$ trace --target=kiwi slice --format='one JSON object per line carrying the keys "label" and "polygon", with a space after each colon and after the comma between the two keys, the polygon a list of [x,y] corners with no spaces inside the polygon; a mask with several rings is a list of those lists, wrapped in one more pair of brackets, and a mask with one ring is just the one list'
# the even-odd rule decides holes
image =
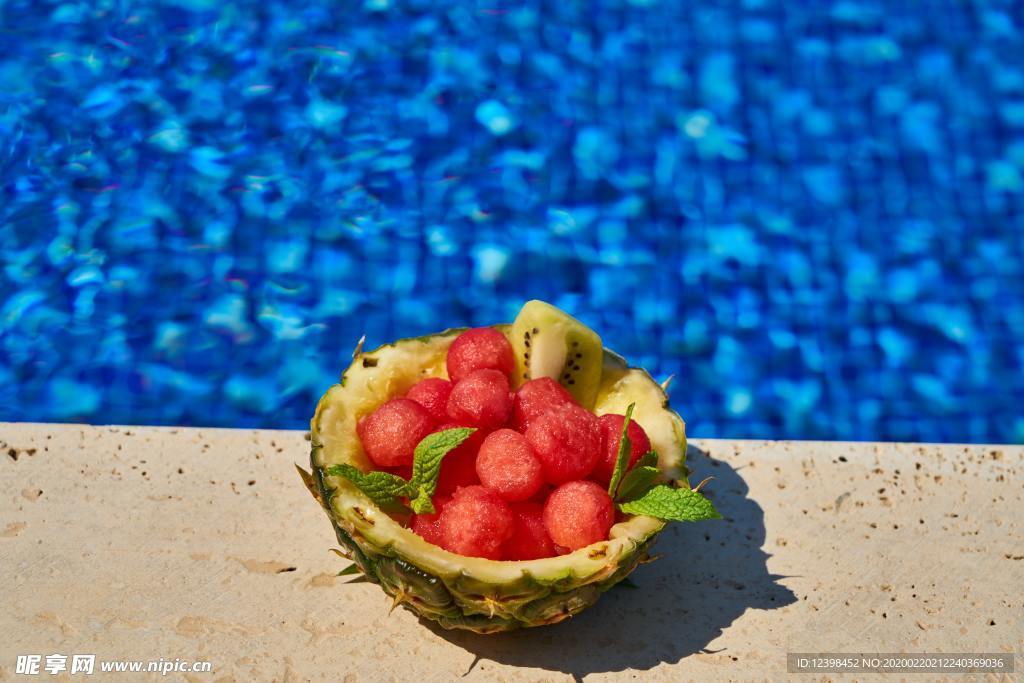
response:
{"label": "kiwi slice", "polygon": [[516,362],[516,384],[540,377],[550,377],[557,380],[586,408],[593,409],[602,372],[603,353],[601,339],[594,331],[556,307],[540,300],[532,300],[525,303],[514,321],[510,335]]}

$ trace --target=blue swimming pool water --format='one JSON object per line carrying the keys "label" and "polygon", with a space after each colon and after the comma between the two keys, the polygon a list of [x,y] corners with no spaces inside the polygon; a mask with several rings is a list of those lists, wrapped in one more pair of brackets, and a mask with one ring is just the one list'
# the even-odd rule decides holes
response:
{"label": "blue swimming pool water", "polygon": [[1011,2],[575,2],[233,2],[14,2],[0,7],[0,419],[241,426],[303,427],[319,394],[336,379],[361,333],[371,345],[448,326],[508,321],[525,298],[545,297],[601,331],[607,344],[661,377],[675,374],[673,401],[697,436],[1024,442],[1024,12]]}

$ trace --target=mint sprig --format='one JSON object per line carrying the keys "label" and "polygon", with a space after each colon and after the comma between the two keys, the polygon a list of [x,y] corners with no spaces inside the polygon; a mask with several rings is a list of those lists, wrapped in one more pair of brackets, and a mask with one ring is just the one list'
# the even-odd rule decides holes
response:
{"label": "mint sprig", "polygon": [[403,478],[388,472],[380,471],[363,472],[350,464],[339,464],[327,468],[326,473],[330,475],[343,477],[349,480],[376,504],[384,510],[390,512],[400,512],[403,506],[397,499],[406,494],[409,483]]}
{"label": "mint sprig", "polygon": [[627,514],[646,515],[669,521],[696,521],[722,518],[711,502],[698,491],[661,484],[651,488],[635,499],[619,503],[618,508]]}
{"label": "mint sprig", "polygon": [[412,510],[418,514],[431,514],[435,512],[432,500],[438,481],[442,460],[446,454],[459,446],[477,430],[471,428],[454,428],[431,434],[424,438],[417,446],[414,452],[412,479],[409,486],[409,494]]}
{"label": "mint sprig", "polygon": [[661,471],[658,467],[658,454],[652,450],[643,455],[632,468],[627,467],[632,445],[627,433],[635,404],[630,404],[626,411],[620,438],[616,461],[608,491],[619,510],[628,514],[652,516],[667,521],[693,521],[722,518],[711,502],[699,492],[703,482],[694,489],[676,487],[660,483]]}
{"label": "mint sprig", "polygon": [[408,481],[397,475],[382,471],[363,472],[350,464],[333,465],[325,470],[328,475],[343,477],[351,482],[385,512],[409,512],[398,498],[405,497],[410,498],[410,506],[416,514],[429,514],[435,511],[432,501],[439,477],[441,463],[445,455],[459,446],[476,430],[472,428],[454,428],[430,434],[419,443],[414,452],[412,478]]}
{"label": "mint sprig", "polygon": [[660,471],[657,466],[657,454],[653,451],[649,451],[623,476],[615,496],[615,501],[627,501],[635,499],[651,488],[660,475]]}
{"label": "mint sprig", "polygon": [[635,407],[635,403],[631,403],[627,408],[621,432],[618,451],[614,469],[609,483],[608,492],[610,496],[614,499],[620,482],[627,467],[632,445],[627,433],[633,411]]}

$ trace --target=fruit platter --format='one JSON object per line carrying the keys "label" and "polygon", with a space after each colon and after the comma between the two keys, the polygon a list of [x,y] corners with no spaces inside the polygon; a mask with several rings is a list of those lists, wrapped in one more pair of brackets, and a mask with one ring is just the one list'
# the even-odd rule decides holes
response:
{"label": "fruit platter", "polygon": [[453,330],[392,343],[368,352],[357,346],[351,365],[320,400],[311,423],[311,472],[299,472],[331,520],[341,547],[337,552],[352,561],[342,574],[360,573],[383,589],[393,602],[447,628],[489,633],[556,623],[585,609],[647,559],[657,535],[669,521],[693,522],[720,517],[709,500],[687,481],[685,424],[669,406],[665,387],[604,346],[597,333],[549,303],[527,301],[512,324]]}

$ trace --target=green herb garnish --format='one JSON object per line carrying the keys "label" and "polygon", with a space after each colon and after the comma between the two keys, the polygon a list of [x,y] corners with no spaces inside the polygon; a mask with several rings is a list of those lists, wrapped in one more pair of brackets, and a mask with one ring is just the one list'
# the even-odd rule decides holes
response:
{"label": "green herb garnish", "polygon": [[679,488],[661,484],[651,488],[638,497],[618,505],[620,510],[629,514],[647,515],[668,521],[695,521],[722,518],[711,502],[699,492],[686,488]]}
{"label": "green herb garnish", "polygon": [[404,506],[398,501],[399,497],[406,495],[409,483],[403,478],[388,472],[380,471],[363,472],[350,464],[337,464],[326,469],[327,474],[346,478],[350,481],[377,505],[387,512],[400,512]]}
{"label": "green herb garnish", "polygon": [[649,451],[623,476],[615,496],[615,501],[629,501],[638,497],[651,488],[657,480],[661,473],[657,466],[657,454],[653,451]]}
{"label": "green herb garnish", "polygon": [[409,495],[412,509],[418,514],[431,514],[435,512],[432,502],[432,497],[436,489],[443,457],[449,452],[459,446],[476,430],[472,428],[454,428],[431,434],[424,438],[415,448],[412,477],[409,487]]}
{"label": "green herb garnish", "polygon": [[608,491],[609,494],[614,500],[619,483],[628,465],[629,456],[632,448],[631,440],[628,438],[627,431],[635,405],[635,403],[632,403],[627,407],[620,437],[618,451],[615,466],[610,481]]}
{"label": "green herb garnish", "polygon": [[641,457],[632,468],[627,468],[632,445],[627,433],[635,404],[630,404],[627,408],[620,439],[615,468],[609,484],[608,492],[616,503],[619,510],[628,514],[645,515],[668,521],[693,521],[722,518],[711,502],[699,492],[703,482],[694,489],[676,487],[660,483],[661,472],[657,465],[658,457],[656,452],[650,451]]}
{"label": "green herb garnish", "polygon": [[424,438],[415,449],[411,482],[385,471],[373,471],[365,473],[350,464],[333,465],[325,470],[328,475],[339,476],[349,480],[385,512],[409,512],[399,500],[402,496],[409,498],[412,510],[418,514],[433,513],[432,497],[436,489],[441,463],[445,455],[459,446],[476,430],[472,428],[455,428],[433,433]]}

